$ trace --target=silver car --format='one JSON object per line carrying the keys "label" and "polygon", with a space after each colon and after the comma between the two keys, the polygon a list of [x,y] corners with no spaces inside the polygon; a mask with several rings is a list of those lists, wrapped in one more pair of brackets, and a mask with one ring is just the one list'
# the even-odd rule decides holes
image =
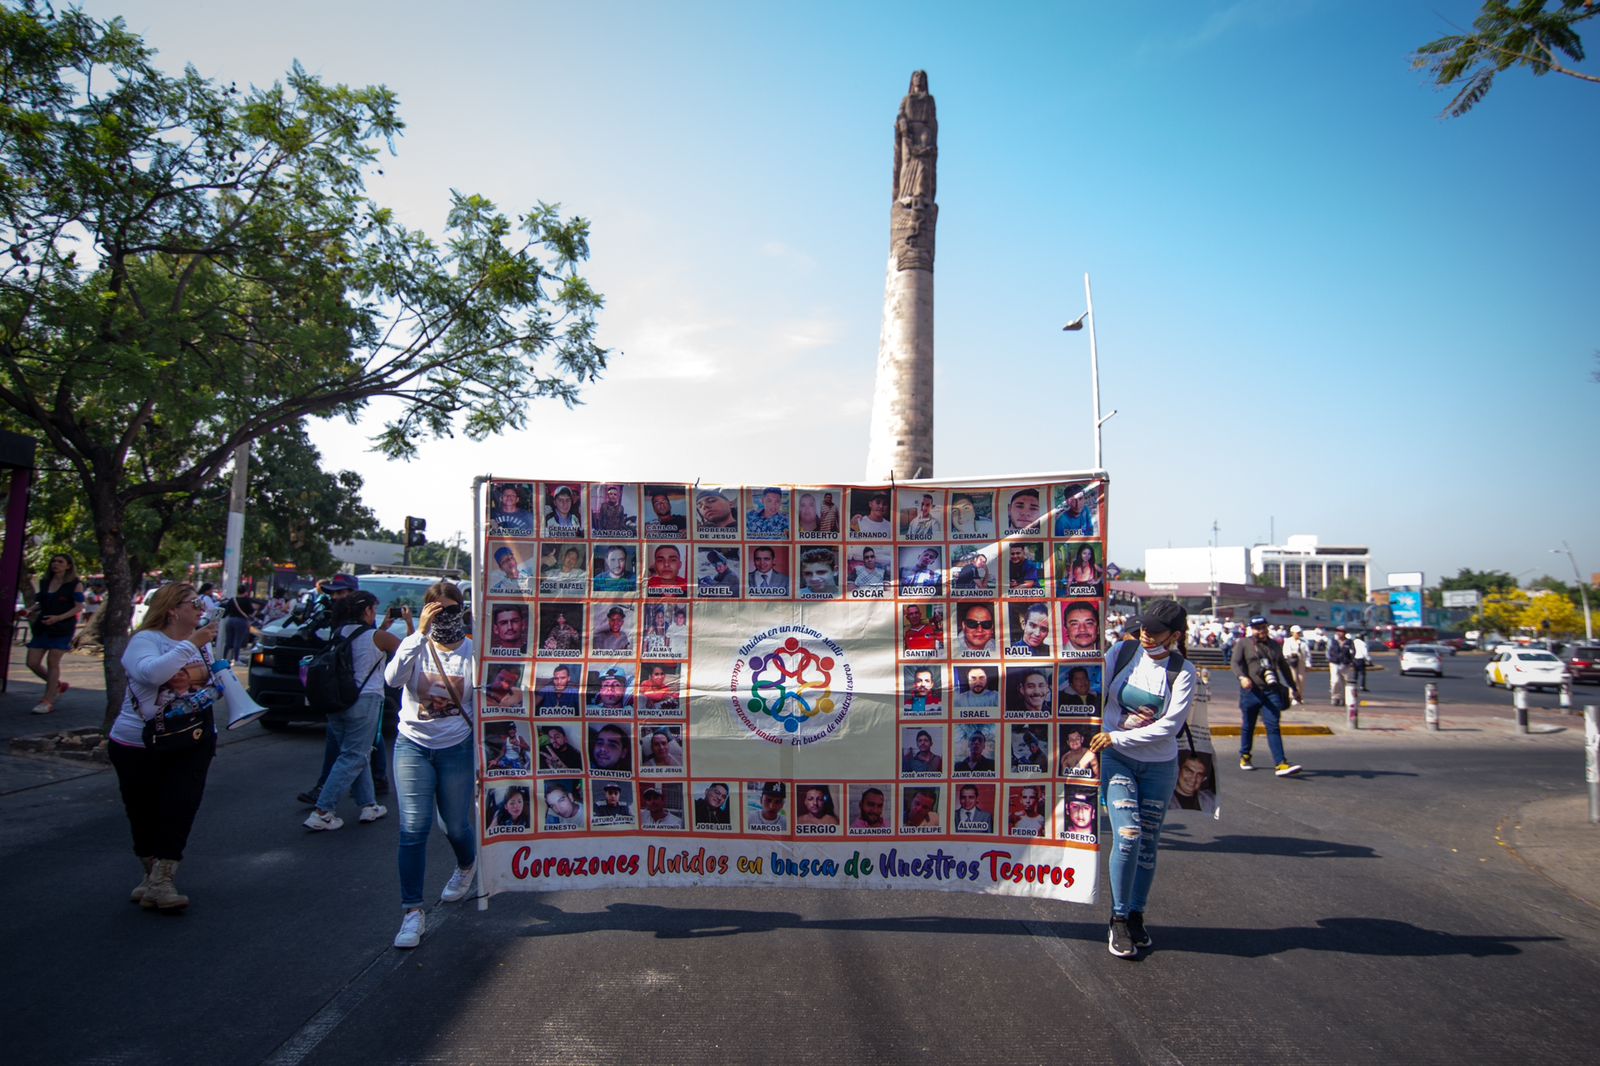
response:
{"label": "silver car", "polygon": [[1432,644],[1406,644],[1402,649],[1400,658],[1399,671],[1402,677],[1413,673],[1424,673],[1443,678],[1443,654],[1439,648]]}

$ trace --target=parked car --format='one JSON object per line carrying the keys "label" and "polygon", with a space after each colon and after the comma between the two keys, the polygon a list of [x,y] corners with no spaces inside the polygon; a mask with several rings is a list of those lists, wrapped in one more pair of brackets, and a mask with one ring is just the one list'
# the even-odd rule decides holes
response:
{"label": "parked car", "polygon": [[1600,682],[1600,645],[1586,645],[1576,645],[1568,661],[1568,668],[1573,682]]}
{"label": "parked car", "polygon": [[[310,616],[315,597],[308,592],[290,615],[264,626],[249,660],[248,690],[252,698],[268,711],[260,720],[263,728],[278,732],[294,722],[321,722],[325,716],[308,707],[299,671],[301,659],[324,648],[331,634],[328,628],[317,624],[327,619]],[[393,608],[409,605],[415,618],[421,615],[423,595],[438,577],[394,574],[361,575],[360,589],[371,592],[378,598],[381,626]],[[385,716],[386,729],[398,713],[397,695],[391,692]],[[386,627],[399,638],[407,635],[403,621],[390,618]]]}
{"label": "parked car", "polygon": [[1503,686],[1507,688],[1559,688],[1570,680],[1570,674],[1565,664],[1555,655],[1547,651],[1518,648],[1498,650],[1484,669],[1485,683],[1490,686]]}
{"label": "parked car", "polygon": [[1403,677],[1413,673],[1429,673],[1436,677],[1443,677],[1443,653],[1439,647],[1429,644],[1410,644],[1401,649],[1399,672]]}

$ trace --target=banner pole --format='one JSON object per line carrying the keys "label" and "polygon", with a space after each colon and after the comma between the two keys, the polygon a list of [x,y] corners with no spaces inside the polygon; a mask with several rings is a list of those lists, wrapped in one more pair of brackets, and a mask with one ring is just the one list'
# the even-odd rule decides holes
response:
{"label": "banner pole", "polygon": [[[468,666],[475,689],[474,742],[474,765],[478,764],[482,752],[481,727],[483,689],[479,684],[479,639],[484,639],[487,604],[487,581],[478,589],[474,580],[480,573],[487,573],[483,558],[485,502],[482,498],[484,486],[489,482],[489,475],[480,475],[472,481],[474,552],[468,554],[474,568],[468,582],[474,582],[474,632],[478,639],[473,640],[473,656]],[[485,781],[479,766],[474,792],[475,823],[473,830],[481,839],[484,813],[483,805]],[[480,912],[488,910],[489,899],[484,887],[486,870],[482,855],[483,845],[478,843],[478,870],[476,876],[477,908]]]}

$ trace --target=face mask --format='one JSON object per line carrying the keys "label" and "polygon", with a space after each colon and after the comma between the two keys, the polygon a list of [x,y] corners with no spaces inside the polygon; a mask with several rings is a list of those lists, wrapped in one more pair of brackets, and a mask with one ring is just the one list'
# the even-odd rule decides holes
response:
{"label": "face mask", "polygon": [[432,620],[430,626],[430,637],[438,643],[447,645],[458,643],[464,639],[466,632],[466,621],[464,613],[459,606],[450,606],[437,614]]}

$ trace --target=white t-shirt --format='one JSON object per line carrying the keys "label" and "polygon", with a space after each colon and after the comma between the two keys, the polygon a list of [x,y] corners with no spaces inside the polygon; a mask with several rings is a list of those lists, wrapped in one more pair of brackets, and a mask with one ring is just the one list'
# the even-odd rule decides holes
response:
{"label": "white t-shirt", "polygon": [[[177,640],[155,629],[137,631],[126,646],[121,662],[128,676],[128,689],[109,736],[112,741],[133,747],[144,747],[142,732],[145,721],[155,718],[158,707],[168,703],[172,694],[169,682],[178,671],[190,663],[205,663],[201,650],[188,640]],[[137,698],[138,710],[133,707]]]}
{"label": "white t-shirt", "polygon": [[[473,654],[473,642],[469,637],[453,650],[431,649],[429,640],[420,630],[405,637],[383,673],[385,682],[402,690],[399,730],[401,734],[420,746],[436,750],[454,746],[471,737],[472,717],[475,713],[475,693],[470,678],[470,661]],[[461,710],[453,709],[452,698],[459,698]],[[444,668],[445,676],[439,674],[439,665]],[[438,665],[433,658],[436,650],[439,660]]]}
{"label": "white t-shirt", "polygon": [[[1142,762],[1163,762],[1178,758],[1178,747],[1176,737],[1187,722],[1196,685],[1196,670],[1192,662],[1184,661],[1168,695],[1166,659],[1154,660],[1139,646],[1130,663],[1123,663],[1115,676],[1105,688],[1103,727],[1111,736],[1112,744],[1119,753]],[[1124,728],[1123,692],[1124,687],[1160,699],[1161,714],[1148,725]]]}
{"label": "white t-shirt", "polygon": [[[384,686],[384,653],[376,646],[375,637],[377,630],[373,629],[355,640],[351,645],[354,678],[360,687],[360,694],[382,693]],[[340,627],[338,636],[343,637],[355,632],[359,625],[353,623]]]}

